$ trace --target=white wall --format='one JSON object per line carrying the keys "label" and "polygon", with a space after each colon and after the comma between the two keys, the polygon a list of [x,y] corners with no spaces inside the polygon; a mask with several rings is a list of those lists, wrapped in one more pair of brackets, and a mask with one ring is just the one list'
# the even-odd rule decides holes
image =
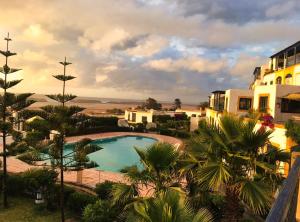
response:
{"label": "white wall", "polygon": [[300,86],[288,85],[268,85],[266,86],[257,86],[254,91],[254,104],[253,108],[257,110],[259,107],[259,95],[268,95],[269,97],[269,102],[268,106],[269,108],[269,112],[274,118],[276,122],[285,122],[289,119],[293,119],[299,121],[300,121],[300,114],[294,113],[281,113],[281,98],[289,94],[290,93],[299,93],[300,91]]}
{"label": "white wall", "polygon": [[200,116],[201,116],[206,112],[199,109],[200,110],[188,110],[180,109],[176,109],[175,113],[180,113],[184,112],[188,117],[192,117],[193,115],[197,117]]}
{"label": "white wall", "polygon": [[262,81],[261,82],[262,84],[267,83],[267,85],[271,85],[270,82],[273,81],[273,86],[275,83],[275,73],[272,73],[268,74],[264,76]]}
{"label": "white wall", "polygon": [[224,107],[224,111],[225,110],[229,113],[237,114],[238,115],[242,115],[247,113],[247,111],[244,111],[238,110],[239,97],[251,97],[252,99],[252,104],[253,102],[253,90],[243,89],[230,89],[225,91],[225,103],[224,103],[226,106],[226,99],[228,100],[227,105],[227,107]]}
{"label": "white wall", "polygon": [[259,108],[259,99],[260,95],[267,95],[269,96],[268,103],[268,108],[269,108],[268,112],[274,117],[275,117],[275,111],[276,93],[276,86],[278,85],[264,85],[260,86],[256,86],[254,90],[254,95],[253,108],[254,110],[258,110]]}
{"label": "white wall", "polygon": [[[275,146],[280,148],[281,149],[286,150],[287,144],[287,138],[285,134],[286,134],[286,129],[281,127],[276,127],[275,125],[275,127],[269,138],[270,142]],[[255,126],[255,130],[258,130],[261,126],[261,124],[260,123]],[[270,128],[269,130],[271,130]]]}
{"label": "white wall", "polygon": [[[138,123],[142,123],[143,121],[142,122],[142,117],[147,117],[147,122],[152,122],[153,120],[153,111],[149,110],[151,111],[134,111],[126,110],[125,113],[125,119],[129,121],[130,122]],[[136,115],[136,120],[134,121],[132,121],[133,113],[137,114]]]}

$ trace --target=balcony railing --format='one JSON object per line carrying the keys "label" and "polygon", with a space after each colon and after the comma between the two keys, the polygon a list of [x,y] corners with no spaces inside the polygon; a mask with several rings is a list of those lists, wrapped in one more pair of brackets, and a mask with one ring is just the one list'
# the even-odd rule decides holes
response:
{"label": "balcony railing", "polygon": [[300,157],[298,156],[295,161],[291,169],[287,178],[284,182],[283,187],[273,205],[266,220],[266,222],[295,222],[296,220],[297,207],[298,197],[299,186],[300,166]]}

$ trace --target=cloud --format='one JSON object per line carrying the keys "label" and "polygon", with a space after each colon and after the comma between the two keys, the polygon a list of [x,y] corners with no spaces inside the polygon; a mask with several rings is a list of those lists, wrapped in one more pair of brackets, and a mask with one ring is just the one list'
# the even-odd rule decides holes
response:
{"label": "cloud", "polygon": [[53,35],[46,30],[42,28],[40,24],[32,24],[34,25],[29,25],[24,31],[22,36],[22,40],[26,42],[28,41],[34,43],[42,45],[50,45],[57,44],[57,41],[55,40]]}
{"label": "cloud", "polygon": [[240,54],[232,68],[230,70],[230,74],[234,75],[232,76],[240,77],[245,80],[249,81],[253,79],[252,73],[253,73],[255,67],[259,66],[259,67],[267,62],[267,59],[259,56],[251,56],[244,53],[243,53],[241,54]]}
{"label": "cloud", "polygon": [[150,37],[146,38],[139,42],[137,44],[135,47],[128,48],[126,51],[128,55],[132,56],[143,57],[148,57],[153,55],[159,52],[165,47],[168,45],[168,40],[164,38],[157,36],[148,36]]}
{"label": "cloud", "polygon": [[[0,34],[4,36],[9,31],[14,41],[11,44],[11,50],[19,54],[10,60],[10,65],[24,70],[17,75],[25,79],[16,90],[31,90],[44,93],[59,91],[61,86],[51,76],[63,70],[59,62],[66,56],[74,64],[68,68],[67,72],[78,77],[68,84],[68,88],[85,95],[104,97],[116,96],[143,97],[154,95],[159,99],[170,99],[174,96],[193,102],[197,99],[205,99],[209,92],[213,90],[247,86],[251,80],[253,68],[266,62],[269,55],[298,40],[300,33],[299,4],[297,0],[265,0],[241,1],[229,0],[148,0],[117,0],[113,1],[99,0],[67,0],[63,1],[29,0],[21,6],[18,0],[1,1],[2,12],[0,16]],[[5,42],[0,42],[0,49],[5,48]]]}
{"label": "cloud", "polygon": [[226,69],[226,63],[224,60],[220,59],[215,61],[197,57],[193,57],[189,58],[185,58],[181,59],[173,60],[169,58],[165,59],[155,60],[150,61],[144,64],[144,67],[171,72],[177,71],[184,70],[194,71],[200,73],[209,73],[213,74],[214,73],[219,72],[223,69]]}

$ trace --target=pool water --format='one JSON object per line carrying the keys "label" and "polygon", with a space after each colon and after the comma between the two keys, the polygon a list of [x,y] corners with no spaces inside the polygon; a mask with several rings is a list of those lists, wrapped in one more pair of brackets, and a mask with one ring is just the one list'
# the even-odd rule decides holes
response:
{"label": "pool water", "polygon": [[[141,169],[141,165],[139,157],[134,148],[136,147],[143,149],[158,141],[155,139],[146,137],[138,136],[121,136],[118,137],[103,139],[94,140],[93,143],[103,148],[103,149],[93,153],[89,154],[88,156],[91,161],[94,161],[100,166],[96,168],[107,171],[119,172],[123,168],[127,166],[136,165]],[[72,148],[72,144],[67,144],[65,148],[65,153],[71,152]]]}

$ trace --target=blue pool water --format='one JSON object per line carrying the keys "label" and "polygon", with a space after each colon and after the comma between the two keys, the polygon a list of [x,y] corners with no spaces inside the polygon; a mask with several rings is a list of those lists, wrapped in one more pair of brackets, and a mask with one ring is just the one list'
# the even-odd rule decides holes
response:
{"label": "blue pool water", "polygon": [[[135,147],[141,148],[145,148],[154,143],[158,140],[151,138],[139,136],[120,136],[122,137],[117,137],[105,139],[94,140],[93,143],[98,145],[104,149],[90,154],[88,156],[90,160],[95,161],[99,165],[98,169],[108,171],[119,172],[119,170],[127,166],[135,165],[135,164],[141,167],[140,163],[139,158],[134,148]],[[65,150],[66,153],[70,152],[72,148],[71,149],[72,144],[67,144]]]}

